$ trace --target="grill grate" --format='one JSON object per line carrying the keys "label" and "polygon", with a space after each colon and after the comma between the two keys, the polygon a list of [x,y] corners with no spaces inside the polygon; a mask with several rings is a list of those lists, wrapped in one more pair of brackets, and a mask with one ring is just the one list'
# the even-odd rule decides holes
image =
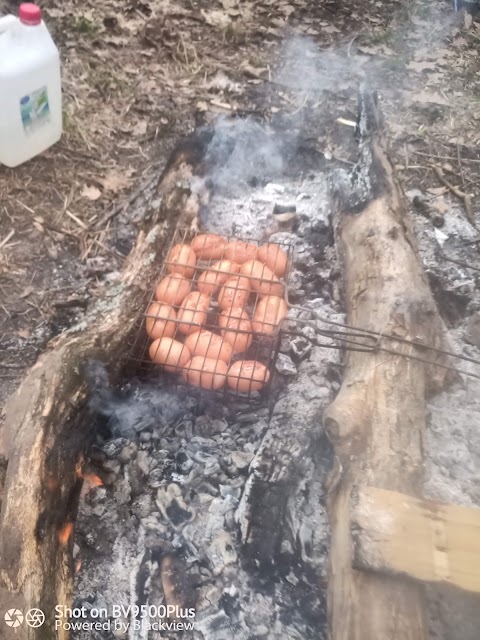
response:
{"label": "grill grate", "polygon": [[286,294],[293,253],[293,246],[285,243],[262,243],[256,240],[194,233],[187,229],[177,229],[168,250],[167,257],[160,269],[157,285],[145,306],[145,310],[136,329],[131,358],[136,364],[138,374],[161,370],[173,383],[210,390],[217,396],[242,398],[252,404],[265,400],[270,389],[280,346],[282,321],[287,311]]}

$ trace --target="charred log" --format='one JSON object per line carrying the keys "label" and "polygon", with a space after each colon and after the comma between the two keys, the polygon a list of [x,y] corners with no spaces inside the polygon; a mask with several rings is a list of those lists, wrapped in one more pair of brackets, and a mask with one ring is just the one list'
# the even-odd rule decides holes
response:
{"label": "charred log", "polygon": [[[422,438],[425,425],[425,395],[433,380],[441,384],[443,377],[435,368],[402,356],[416,355],[415,347],[405,344],[399,347],[400,355],[351,351],[346,354],[343,384],[337,397],[324,416],[325,428],[335,450],[335,466],[329,481],[329,515],[332,532],[329,589],[329,617],[331,637],[337,640],[370,640],[374,638],[397,638],[401,640],[419,640],[427,637],[424,615],[424,588],[403,579],[352,569],[351,500],[353,486],[368,484],[377,488],[400,491],[415,496],[422,492]],[[367,330],[418,340],[432,346],[441,346],[445,340],[445,329],[436,307],[418,255],[402,190],[395,179],[382,134],[381,118],[375,98],[361,91],[357,132],[359,137],[359,163],[353,178],[345,176],[333,186],[338,200],[335,221],[338,254],[343,264],[345,301],[348,324]]]}
{"label": "charred log", "polygon": [[6,610],[12,607],[26,610],[35,606],[49,613],[45,625],[37,629],[24,625],[16,630],[18,639],[65,637],[65,630],[53,631],[53,613],[56,604],[70,606],[73,567],[71,531],[82,481],[78,473],[82,457],[89,443],[89,421],[85,419],[87,388],[82,366],[90,357],[103,361],[113,373],[118,372],[130,354],[131,337],[147,295],[154,283],[161,258],[177,225],[195,223],[199,212],[201,195],[191,192],[186,182],[193,174],[208,144],[208,136],[205,132],[198,139],[193,136],[173,155],[159,182],[149,212],[153,224],[149,231],[141,231],[135,246],[126,262],[119,286],[114,288],[89,313],[86,320],[55,339],[25,377],[18,390],[7,405],[0,449],[8,461],[0,523],[0,609]]}

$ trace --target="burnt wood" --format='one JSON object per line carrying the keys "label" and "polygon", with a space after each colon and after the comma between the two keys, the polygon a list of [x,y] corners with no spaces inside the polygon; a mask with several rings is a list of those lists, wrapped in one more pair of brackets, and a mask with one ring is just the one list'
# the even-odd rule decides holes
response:
{"label": "burnt wood", "polygon": [[61,541],[61,533],[74,521],[81,484],[77,470],[92,435],[86,412],[87,387],[83,373],[84,365],[90,357],[103,361],[111,372],[118,372],[130,356],[131,337],[157,275],[160,262],[178,224],[196,226],[201,203],[199,196],[190,192],[187,184],[204,156],[210,138],[207,131],[198,136],[192,135],[174,152],[161,177],[145,216],[150,228],[140,232],[135,246],[125,264],[120,284],[112,287],[104,298],[98,302],[83,321],[52,341],[33,367],[29,371],[6,407],[0,450],[8,461],[0,520],[0,610],[41,608],[48,618],[43,626],[35,629],[24,624],[15,630],[17,640],[64,639],[67,632],[54,632],[54,608],[56,604],[70,606],[73,574],[72,535],[66,543]]}
{"label": "burnt wood", "polygon": [[[344,379],[339,393],[324,415],[324,426],[335,451],[335,465],[329,479],[329,515],[332,533],[329,586],[329,620],[331,637],[335,640],[371,640],[375,638],[403,640],[422,640],[428,637],[423,586],[401,578],[352,569],[353,545],[351,526],[352,489],[356,485],[397,491],[414,496],[422,495],[422,440],[425,427],[425,395],[434,382],[440,387],[444,382],[441,370],[411,359],[378,351],[374,353],[351,351],[345,354]],[[396,180],[386,149],[381,117],[375,97],[363,89],[360,94],[358,123],[359,161],[353,176],[342,175],[333,186],[338,199],[334,219],[338,255],[343,267],[345,304],[348,324],[367,330],[414,339],[432,346],[445,347],[446,331],[438,312],[416,249],[416,244],[403,192]],[[395,347],[405,355],[420,355],[412,345],[395,343]]]}

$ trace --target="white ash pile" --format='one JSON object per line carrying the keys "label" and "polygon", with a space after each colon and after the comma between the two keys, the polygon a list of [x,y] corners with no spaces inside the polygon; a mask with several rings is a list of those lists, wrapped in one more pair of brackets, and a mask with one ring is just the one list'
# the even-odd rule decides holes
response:
{"label": "white ash pile", "polygon": [[[115,637],[152,639],[186,637],[213,640],[236,638],[295,639],[326,638],[326,562],[329,539],[323,483],[331,464],[331,452],[322,428],[322,413],[340,386],[340,353],[311,344],[312,331],[299,324],[297,334],[283,337],[269,408],[214,404],[207,395],[192,395],[192,391],[175,387],[158,388],[158,374],[148,382],[131,381],[116,393],[109,390],[103,371],[94,368],[95,392],[90,403],[99,423],[98,436],[90,457],[106,486],[86,488],[81,499],[75,537],[75,551],[78,568],[74,589],[75,607],[111,609],[112,604],[139,605],[174,604],[182,608],[196,608],[194,631],[115,631],[75,631],[71,637],[77,640],[111,640]],[[321,311],[336,321],[342,320],[335,308],[337,272],[333,255],[325,180],[319,177],[252,189],[247,196],[217,196],[211,204],[206,229],[228,235],[240,227],[244,236],[261,237],[266,227],[274,225],[271,241],[285,239],[296,246],[291,284],[292,300]],[[274,219],[288,211],[281,223]],[[293,319],[299,315],[294,309],[289,314]]]}

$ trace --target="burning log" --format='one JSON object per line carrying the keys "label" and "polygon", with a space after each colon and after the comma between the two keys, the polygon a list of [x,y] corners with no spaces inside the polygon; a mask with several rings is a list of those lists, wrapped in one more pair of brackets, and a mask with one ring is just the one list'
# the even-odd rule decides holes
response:
{"label": "burning log", "polygon": [[[350,350],[346,355],[344,380],[338,395],[327,411],[324,420],[326,430],[335,450],[335,464],[329,480],[329,513],[332,530],[332,543],[330,555],[329,614],[331,637],[337,640],[370,640],[374,638],[396,638],[403,640],[420,640],[428,637],[424,613],[424,587],[402,578],[353,569],[353,541],[351,523],[352,492],[366,485],[418,496],[422,486],[422,438],[425,427],[425,394],[432,384],[442,385],[443,380],[436,369],[416,360],[379,351],[374,354]],[[438,348],[445,344],[445,329],[437,310],[418,256],[402,191],[395,179],[382,134],[382,123],[374,96],[361,91],[357,129],[360,143],[358,164],[352,175],[340,174],[334,182],[338,203],[336,218],[337,249],[343,264],[347,323],[359,328],[418,341]],[[408,356],[423,356],[417,347],[404,343],[395,349]],[[379,346],[385,346],[385,339],[379,337]]]}
{"label": "burning log", "polygon": [[145,212],[151,226],[148,232],[142,230],[124,268],[120,284],[95,306],[85,321],[56,338],[28,373],[7,406],[0,451],[8,461],[0,523],[0,610],[16,608],[24,611],[38,607],[48,616],[44,626],[37,628],[24,625],[15,630],[19,639],[66,638],[66,631],[54,631],[53,613],[56,605],[70,605],[73,566],[71,533],[82,483],[78,473],[78,462],[89,443],[86,415],[86,387],[81,365],[89,358],[94,357],[104,361],[112,372],[119,372],[129,353],[129,339],[144,303],[145,295],[152,287],[157,276],[158,264],[178,224],[195,226],[201,205],[199,196],[190,192],[185,183],[198,169],[209,141],[208,131],[192,136],[174,153],[161,177],[150,209]]}

